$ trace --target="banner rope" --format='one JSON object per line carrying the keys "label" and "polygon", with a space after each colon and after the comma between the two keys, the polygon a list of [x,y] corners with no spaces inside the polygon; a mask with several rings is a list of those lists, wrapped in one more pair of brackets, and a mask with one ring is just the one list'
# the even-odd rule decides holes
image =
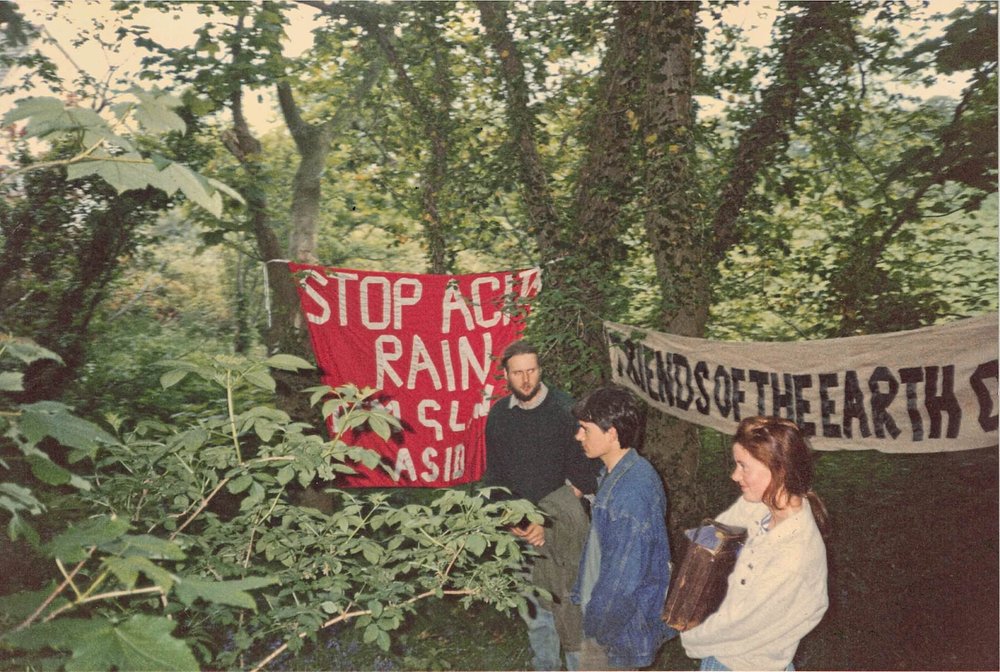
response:
{"label": "banner rope", "polygon": [[265,308],[267,319],[267,326],[269,330],[272,326],[272,319],[269,286],[269,278],[267,268],[267,264],[272,263],[290,263],[290,260],[284,259],[271,259],[263,262],[262,267],[264,279]]}

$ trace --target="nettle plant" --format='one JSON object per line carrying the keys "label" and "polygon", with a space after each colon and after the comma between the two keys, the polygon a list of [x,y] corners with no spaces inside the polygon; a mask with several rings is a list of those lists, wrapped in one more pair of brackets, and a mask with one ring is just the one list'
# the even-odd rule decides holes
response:
{"label": "nettle plant", "polygon": [[[477,493],[444,489],[428,504],[402,502],[390,491],[329,490],[334,504],[330,513],[295,504],[289,490],[350,472],[352,461],[375,467],[380,460],[373,452],[346,444],[340,435],[330,439],[269,405],[252,403],[275,389],[268,368],[295,370],[311,366],[301,359],[280,354],[260,363],[225,355],[169,362],[161,384],[172,387],[192,374],[220,387],[219,408],[180,418],[176,424],[142,420],[125,432],[123,422],[113,419],[111,433],[76,417],[60,405],[11,406],[3,410],[4,441],[38,466],[39,485],[74,485],[84,510],[75,524],[43,542],[24,519],[46,515],[44,505],[25,484],[1,483],[0,510],[11,516],[10,537],[26,537],[52,565],[54,580],[43,590],[0,597],[0,653],[10,664],[84,670],[188,670],[202,667],[262,669],[284,652],[297,650],[324,629],[350,622],[363,631],[363,640],[388,650],[391,634],[424,599],[454,595],[467,602],[482,601],[507,610],[523,603],[522,549],[505,528],[524,517],[540,522],[542,516],[526,502],[492,502]],[[337,412],[339,430],[373,431],[386,438],[401,425],[371,400],[376,391],[347,386],[310,389],[313,404],[322,404],[324,417]],[[71,470],[54,463],[41,448],[54,439],[71,450]]]}

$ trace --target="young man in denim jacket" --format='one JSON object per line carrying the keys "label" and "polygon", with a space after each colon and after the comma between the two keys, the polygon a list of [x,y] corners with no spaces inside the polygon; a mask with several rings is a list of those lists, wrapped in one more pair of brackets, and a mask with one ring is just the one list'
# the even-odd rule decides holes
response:
{"label": "young man in denim jacket", "polygon": [[645,428],[644,410],[630,391],[617,385],[597,389],[574,406],[573,412],[580,425],[576,435],[587,457],[600,459],[604,464],[592,509],[592,522],[573,595],[583,610],[584,643],[581,652],[581,669],[637,669],[652,664],[659,646],[677,633],[662,622],[661,615],[670,578],[670,551],[665,522],[667,502],[662,482],[654,468],[636,450],[642,446]]}

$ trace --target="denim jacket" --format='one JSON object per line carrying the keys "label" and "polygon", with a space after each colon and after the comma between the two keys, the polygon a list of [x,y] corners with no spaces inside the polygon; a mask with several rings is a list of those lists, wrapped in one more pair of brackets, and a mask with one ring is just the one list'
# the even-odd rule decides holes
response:
{"label": "denim jacket", "polygon": [[[589,588],[589,599],[584,605],[584,635],[594,639],[605,649],[612,666],[634,669],[650,665],[662,643],[677,633],[663,623],[661,615],[670,579],[670,551],[665,522],[667,502],[662,484],[656,470],[634,450],[629,450],[608,474],[603,469],[592,510],[591,533],[585,546],[579,574],[572,596],[573,602],[582,603]],[[600,569],[594,577],[593,560],[598,557]],[[591,568],[588,573],[588,555]]]}

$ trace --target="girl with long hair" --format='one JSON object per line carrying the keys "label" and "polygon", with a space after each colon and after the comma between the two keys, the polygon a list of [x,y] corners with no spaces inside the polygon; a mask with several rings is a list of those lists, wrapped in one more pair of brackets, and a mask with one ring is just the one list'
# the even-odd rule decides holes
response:
{"label": "girl with long hair", "polygon": [[792,660],[801,639],[818,624],[828,607],[826,550],[824,540],[830,526],[825,506],[812,489],[813,463],[810,449],[798,426],[783,418],[758,416],[744,419],[737,429],[732,448],[735,467],[731,477],[741,488],[741,497],[715,519],[724,524],[747,528],[747,541],[728,580],[727,593],[719,609],[700,624],[680,634],[682,643],[689,657],[701,659],[701,670],[793,670]]}

